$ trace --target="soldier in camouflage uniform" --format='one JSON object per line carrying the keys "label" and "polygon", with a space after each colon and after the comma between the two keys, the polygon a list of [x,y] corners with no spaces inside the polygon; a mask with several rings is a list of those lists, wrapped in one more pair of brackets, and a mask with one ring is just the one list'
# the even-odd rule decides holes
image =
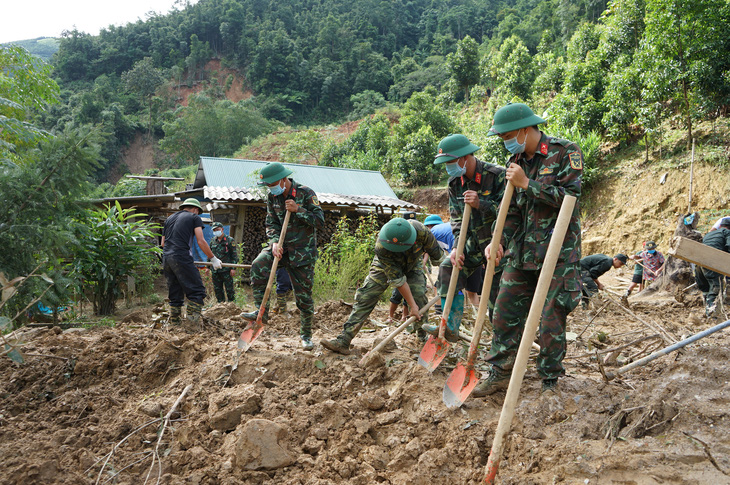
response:
{"label": "soldier in camouflage uniform", "polygon": [[[407,303],[411,316],[418,316],[419,309],[427,304],[426,287],[426,280],[423,270],[424,254],[428,254],[432,264],[438,264],[443,256],[443,252],[432,233],[421,223],[415,220],[406,220],[402,218],[393,218],[381,228],[375,247],[375,255],[370,267],[370,271],[363,284],[356,292],[353,309],[343,327],[342,333],[334,340],[322,340],[321,344],[332,351],[344,354],[349,354],[350,343],[377,304],[382,294],[392,285],[396,287]],[[425,314],[421,321],[428,320]]]}
{"label": "soldier in camouflage uniform", "polygon": [[[465,204],[469,204],[473,209],[470,217],[463,254],[457,266],[456,257],[456,248],[452,249],[450,256],[441,263],[439,270],[439,292],[443,305],[446,299],[452,270],[455,265],[460,268],[456,292],[464,288],[468,278],[487,263],[484,252],[492,237],[492,229],[505,188],[505,169],[476,159],[473,154],[479,147],[470,142],[466,136],[453,133],[440,141],[434,165],[444,164],[449,176],[449,205],[451,226],[454,237],[458,241]],[[449,313],[445,338],[452,342],[458,341],[459,326],[464,308],[463,298],[455,298]],[[489,298],[491,311],[497,295],[502,271],[501,265],[495,271],[490,294],[484,296]],[[438,325],[424,325],[423,330],[433,335],[438,335]]]}
{"label": "soldier in camouflage uniform", "polygon": [[[224,233],[223,226],[220,222],[214,222],[212,226],[214,236],[211,240],[210,244],[210,248],[214,255],[220,259],[222,263],[238,263],[238,257],[235,241]],[[217,301],[221,303],[225,301],[235,301],[235,293],[233,277],[235,277],[235,268],[223,267],[219,269],[212,269],[212,281]]]}
{"label": "soldier in camouflage uniform", "polygon": [[[312,320],[314,312],[312,293],[315,263],[317,258],[316,231],[324,227],[324,213],[313,190],[287,177],[293,172],[277,161],[266,165],[261,171],[259,185],[266,185],[269,189],[267,200],[266,233],[269,243],[251,264],[251,280],[255,305],[260,309],[275,254],[280,258],[279,265],[287,270],[291,279],[297,307],[300,311],[300,336],[304,350],[312,350]],[[286,210],[291,213],[285,241],[279,241]],[[256,321],[259,310],[241,315],[247,319]],[[268,301],[262,320],[266,322],[268,311]]]}
{"label": "soldier in camouflage uniform", "polygon": [[[487,357],[492,366],[489,375],[472,393],[476,396],[483,396],[507,387],[541,269],[562,202],[566,195],[580,197],[583,162],[583,155],[578,145],[570,141],[547,136],[536,127],[545,121],[534,114],[530,108],[521,103],[507,105],[497,110],[489,135],[499,135],[512,155],[509,160],[506,177],[515,187],[515,195],[509,209],[497,256],[501,258],[504,246],[508,248],[504,255],[507,259],[495,307],[494,330],[492,345]],[[581,296],[579,266],[581,255],[580,206],[576,203],[549,288],[540,323],[538,341],[541,349],[537,361],[537,370],[542,379],[542,391],[556,392],[558,379],[564,372],[562,362],[566,349],[565,331],[567,315],[579,304]]]}

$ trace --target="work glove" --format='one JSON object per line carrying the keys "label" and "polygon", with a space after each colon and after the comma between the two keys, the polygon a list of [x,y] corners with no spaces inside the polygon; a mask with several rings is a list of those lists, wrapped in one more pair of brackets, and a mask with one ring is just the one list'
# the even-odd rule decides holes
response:
{"label": "work glove", "polygon": [[222,268],[222,263],[220,259],[214,256],[213,257],[211,260],[212,265],[213,269],[217,270]]}

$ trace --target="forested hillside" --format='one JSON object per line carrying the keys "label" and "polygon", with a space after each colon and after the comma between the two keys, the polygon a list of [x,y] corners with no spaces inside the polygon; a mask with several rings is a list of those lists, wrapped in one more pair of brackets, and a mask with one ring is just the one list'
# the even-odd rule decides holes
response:
{"label": "forested hillside", "polygon": [[[647,156],[662,134],[662,123],[668,119],[685,127],[689,144],[693,123],[723,114],[729,99],[730,6],[724,0],[579,1],[554,0],[508,1],[303,1],[205,0],[181,10],[120,27],[111,26],[95,37],[78,31],[65,32],[52,62],[52,76],[58,83],[57,101],[34,117],[36,125],[53,133],[95,126],[101,163],[93,175],[97,182],[105,181],[111,171],[123,173],[121,151],[140,134],[161,149],[154,164],[163,170],[195,163],[200,155],[229,156],[283,123],[308,126],[362,118],[378,110],[388,115],[372,122],[376,128],[341,146],[305,133],[298,142],[322,155],[321,163],[377,169],[409,185],[431,180],[429,158],[440,136],[460,130],[484,143],[483,126],[497,107],[509,101],[525,101],[550,119],[550,131],[584,143],[589,167],[595,167],[601,140],[632,141],[642,137]],[[224,95],[237,82],[253,95],[242,101],[228,101]],[[491,145],[496,160],[504,154],[497,143]],[[192,89],[196,94],[183,100],[181,91]],[[218,59],[221,69],[210,69],[210,59]]]}

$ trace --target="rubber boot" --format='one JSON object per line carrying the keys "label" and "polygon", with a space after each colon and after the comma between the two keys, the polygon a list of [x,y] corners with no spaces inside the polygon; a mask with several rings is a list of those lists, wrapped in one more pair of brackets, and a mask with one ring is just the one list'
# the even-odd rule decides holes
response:
{"label": "rubber boot", "polygon": [[[248,320],[253,322],[257,321],[258,315],[258,310],[251,312],[245,312],[240,314],[240,315],[243,319]],[[262,323],[265,324],[268,322],[268,307],[264,312],[263,318],[262,319]]]}
{"label": "rubber boot", "polygon": [[[460,324],[463,316],[464,302],[464,294],[460,291],[453,299],[447,322],[447,326],[444,337],[448,341],[454,343],[458,341]],[[425,332],[434,336],[438,336],[439,329],[438,325],[425,324],[421,327]],[[441,301],[441,305],[444,306],[446,298],[442,296]]]}
{"label": "rubber boot", "polygon": [[198,324],[202,323],[202,316],[203,304],[191,301],[189,301],[187,307],[187,319],[190,323],[194,324]]}
{"label": "rubber boot", "polygon": [[181,325],[182,308],[183,307],[170,307],[169,324],[170,325]]}
{"label": "rubber boot", "polygon": [[271,311],[272,314],[281,314],[287,312],[287,304],[288,298],[292,290],[290,290],[281,294],[277,294],[276,304],[274,306]]}

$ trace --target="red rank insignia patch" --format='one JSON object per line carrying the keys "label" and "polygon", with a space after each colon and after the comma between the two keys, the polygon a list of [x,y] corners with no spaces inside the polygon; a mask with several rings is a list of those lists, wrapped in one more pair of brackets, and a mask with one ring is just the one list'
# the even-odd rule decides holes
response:
{"label": "red rank insignia patch", "polygon": [[482,183],[481,182],[481,173],[476,173],[475,178],[475,182],[478,184]]}
{"label": "red rank insignia patch", "polygon": [[296,197],[296,189],[294,188],[292,188],[291,193],[292,197]]}
{"label": "red rank insignia patch", "polygon": [[540,153],[543,155],[547,155],[548,151],[548,147],[547,143],[544,142],[540,144]]}

